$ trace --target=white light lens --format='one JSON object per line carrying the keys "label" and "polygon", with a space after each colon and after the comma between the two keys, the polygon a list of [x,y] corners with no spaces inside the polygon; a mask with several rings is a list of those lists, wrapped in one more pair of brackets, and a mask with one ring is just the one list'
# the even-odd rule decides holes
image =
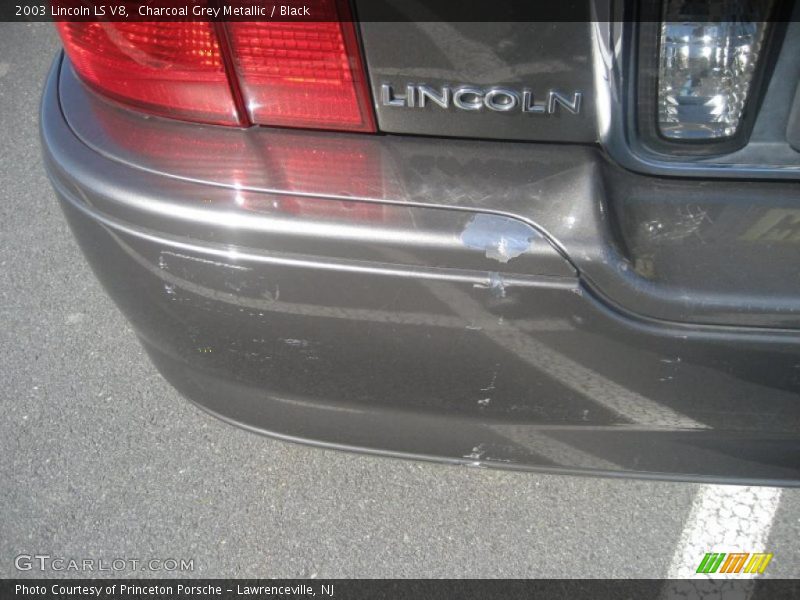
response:
{"label": "white light lens", "polygon": [[767,26],[763,20],[772,2],[765,0],[666,0],[664,8],[664,16],[661,27],[658,91],[658,121],[661,134],[670,139],[721,139],[735,135],[739,126]]}

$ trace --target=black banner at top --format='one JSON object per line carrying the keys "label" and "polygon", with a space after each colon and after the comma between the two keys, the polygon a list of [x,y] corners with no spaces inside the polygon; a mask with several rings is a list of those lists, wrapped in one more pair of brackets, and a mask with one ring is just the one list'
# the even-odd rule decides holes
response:
{"label": "black banner at top", "polygon": [[[0,21],[106,21],[110,22],[143,21],[316,21],[355,20],[366,22],[524,22],[617,21],[650,19],[661,14],[661,0],[492,0],[488,2],[476,0],[3,0],[0,4]],[[751,13],[755,6],[759,14],[769,14],[770,21],[784,21],[800,18],[798,10],[792,10],[796,0],[735,0],[720,4],[730,11],[739,4],[744,13]],[[713,0],[663,0],[687,6],[684,19],[699,21],[736,20],[736,15],[718,11],[720,3]]]}

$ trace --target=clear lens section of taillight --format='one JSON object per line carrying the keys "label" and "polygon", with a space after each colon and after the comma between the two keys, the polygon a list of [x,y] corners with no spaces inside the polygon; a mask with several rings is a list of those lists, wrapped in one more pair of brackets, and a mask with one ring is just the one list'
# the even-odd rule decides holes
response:
{"label": "clear lens section of taillight", "polygon": [[368,88],[353,23],[340,13],[345,9],[334,0],[315,0],[315,12],[332,20],[309,22],[232,22],[227,25],[235,65],[248,115],[253,123],[270,125],[363,131],[374,131]]}
{"label": "clear lens section of taillight", "polygon": [[57,26],[67,53],[75,69],[84,81],[102,93],[118,101],[160,116],[219,124],[236,125],[240,123],[213,22],[59,22]]}
{"label": "clear lens section of taillight", "polygon": [[751,85],[766,31],[765,18],[770,7],[771,0],[666,0],[661,28],[658,89],[658,122],[661,135],[667,138],[679,140],[710,140],[727,138],[736,135],[751,89]]}

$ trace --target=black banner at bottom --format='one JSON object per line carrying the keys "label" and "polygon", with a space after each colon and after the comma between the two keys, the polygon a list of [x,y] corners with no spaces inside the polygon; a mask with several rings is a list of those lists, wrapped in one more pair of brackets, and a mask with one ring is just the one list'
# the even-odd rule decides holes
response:
{"label": "black banner at bottom", "polygon": [[270,598],[316,600],[356,600],[440,598],[477,599],[495,598],[510,599],[554,598],[585,599],[713,598],[766,599],[800,598],[800,580],[741,579],[732,577],[728,579],[700,580],[595,580],[583,579],[561,580],[347,580],[341,579],[319,580],[160,579],[156,580],[128,579],[72,579],[50,580],[20,579],[0,581],[0,598],[20,600],[61,600],[84,599],[107,600],[189,600],[211,598],[223,600],[261,600]]}

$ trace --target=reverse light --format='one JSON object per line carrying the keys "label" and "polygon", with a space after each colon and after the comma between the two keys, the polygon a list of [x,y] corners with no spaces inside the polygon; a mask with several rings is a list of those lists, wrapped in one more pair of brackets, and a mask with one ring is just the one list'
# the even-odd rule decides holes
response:
{"label": "reverse light", "polygon": [[[56,23],[66,52],[79,76],[96,91],[133,108],[165,117],[223,125],[244,126],[251,124],[369,132],[375,131],[367,80],[353,23],[344,0],[305,0],[317,20],[214,23],[205,21],[121,22],[101,21]],[[191,0],[194,5],[205,6],[209,0]]]}
{"label": "reverse light", "polygon": [[658,97],[657,116],[659,131],[663,137],[674,140],[717,140],[735,136],[739,129],[748,99],[752,94],[751,87],[764,40],[766,28],[765,20],[771,4],[771,0],[666,0],[660,31],[660,47],[658,73]]}

